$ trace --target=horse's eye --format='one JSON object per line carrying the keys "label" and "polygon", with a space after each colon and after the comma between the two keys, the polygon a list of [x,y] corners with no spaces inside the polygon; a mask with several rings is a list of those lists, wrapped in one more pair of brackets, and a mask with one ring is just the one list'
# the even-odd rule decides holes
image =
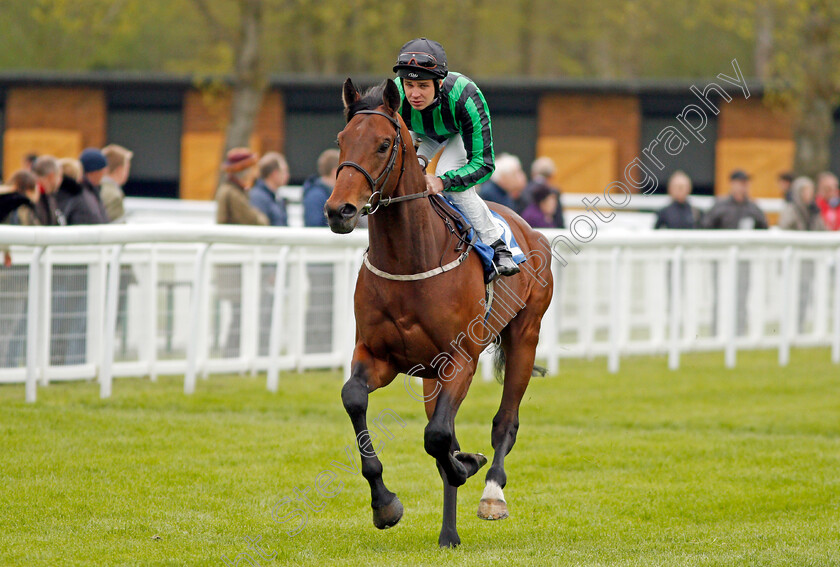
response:
{"label": "horse's eye", "polygon": [[387,151],[390,146],[390,142],[383,142],[378,149],[378,153],[384,153]]}

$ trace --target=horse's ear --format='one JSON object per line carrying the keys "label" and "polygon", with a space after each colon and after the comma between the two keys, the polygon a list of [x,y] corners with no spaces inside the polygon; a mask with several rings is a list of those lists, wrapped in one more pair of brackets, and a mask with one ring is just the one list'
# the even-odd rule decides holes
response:
{"label": "horse's ear", "polygon": [[383,93],[383,103],[385,107],[389,112],[394,113],[398,111],[400,104],[401,97],[398,88],[393,80],[389,78],[387,79]]}
{"label": "horse's ear", "polygon": [[345,109],[357,101],[361,98],[360,94],[353,84],[351,79],[348,77],[344,83],[343,87],[342,96]]}

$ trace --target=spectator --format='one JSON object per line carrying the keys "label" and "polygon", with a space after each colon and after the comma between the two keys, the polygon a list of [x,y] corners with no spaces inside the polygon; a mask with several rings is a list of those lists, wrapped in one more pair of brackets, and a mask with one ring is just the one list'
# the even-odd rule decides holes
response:
{"label": "spectator", "polygon": [[[284,156],[276,152],[269,152],[260,159],[257,165],[259,178],[250,192],[250,201],[251,205],[265,214],[271,226],[288,226],[288,220],[285,200],[277,194],[279,188],[285,186],[289,179],[289,169]],[[268,354],[269,338],[271,323],[275,270],[270,265],[264,265],[261,271],[259,323],[259,353],[262,357]]]}
{"label": "spectator", "polygon": [[673,202],[658,212],[654,228],[681,229],[692,229],[697,227],[700,212],[688,203],[688,198],[692,190],[692,183],[687,174],[678,170],[671,175],[668,181],[667,191]]}
{"label": "spectator", "polygon": [[[0,223],[6,224],[7,217],[11,217],[27,200],[25,196],[15,191],[13,187],[4,185],[0,187]],[[5,251],[8,249],[4,247],[1,249]]]}
{"label": "spectator", "polygon": [[481,188],[480,195],[484,200],[494,202],[515,210],[524,210],[528,203],[522,197],[527,181],[519,159],[515,156],[504,152],[496,160],[495,170],[491,176],[490,180],[484,183]]}
{"label": "spectator", "polygon": [[[20,170],[11,177],[8,186],[0,186],[0,223],[29,226],[39,225],[34,205],[38,200],[37,187],[34,191],[30,187],[30,183],[34,177],[27,170]],[[12,263],[10,251],[7,246],[0,245],[0,267],[10,267]]]}
{"label": "spectator", "polygon": [[[332,330],[323,324],[323,313],[320,307],[329,303],[329,287],[334,280],[334,265],[327,263],[308,263],[305,268],[310,287],[308,303],[305,307],[306,329],[306,336],[304,340],[308,352],[312,345],[330,345],[332,341]],[[328,226],[324,210],[325,205],[334,188],[340,152],[334,149],[327,149],[321,153],[317,161],[317,174],[304,181],[303,192],[304,225],[308,227],[324,227]],[[361,219],[367,221],[366,216]]]}
{"label": "spectator", "polygon": [[806,231],[816,231],[825,230],[825,225],[823,221],[819,207],[815,204],[815,187],[812,180],[803,176],[794,180],[790,189],[791,201],[787,203],[781,213],[778,225],[780,229]]}
{"label": "spectator", "polygon": [[[819,208],[814,201],[815,197],[815,189],[814,182],[809,178],[804,176],[794,179],[791,188],[791,201],[787,203],[781,213],[778,225],[782,230],[819,231],[826,230]],[[804,331],[809,307],[812,303],[814,282],[816,267],[813,259],[803,258],[800,262],[798,323],[800,331]]]}
{"label": "spectator", "polygon": [[555,225],[555,214],[558,206],[559,196],[557,192],[546,184],[537,184],[532,190],[532,196],[533,202],[525,208],[521,214],[522,218],[534,228],[557,228]]}
{"label": "spectator", "polygon": [[4,195],[4,201],[3,210],[0,214],[0,223],[24,226],[40,226],[35,207],[39,197],[36,178],[29,170],[20,170],[13,174],[9,181],[12,191]]}
{"label": "spectator", "polygon": [[757,205],[749,199],[749,175],[742,170],[734,170],[730,176],[730,197],[718,200],[712,208],[701,218],[701,227],[715,229],[767,229],[768,225],[765,215]]}
{"label": "spectator", "polygon": [[37,153],[29,152],[23,156],[21,166],[23,170],[31,172],[34,164],[38,157]]}
{"label": "spectator", "polygon": [[[107,162],[106,172],[101,182],[101,197],[108,219],[111,223],[123,220],[125,216],[124,201],[125,196],[123,188],[129,177],[133,152],[118,144],[109,144],[101,150]],[[128,287],[137,283],[137,279],[130,265],[121,265],[120,271],[116,326],[117,331],[120,335],[123,351],[126,347],[127,321],[126,315],[128,296]]]}
{"label": "spectator", "polygon": [[33,172],[36,176],[39,195],[36,206],[36,211],[40,224],[46,226],[54,226],[66,224],[64,217],[57,205],[55,196],[62,179],[62,174],[57,161],[54,157],[47,155],[41,155],[33,165]]}
{"label": "spectator", "polygon": [[102,152],[95,148],[87,148],[79,155],[79,162],[82,167],[82,176],[81,183],[99,192],[102,180],[106,174],[107,164],[107,160]]}
{"label": "spectator", "polygon": [[778,186],[780,191],[780,195],[782,195],[786,202],[791,202],[791,186],[793,181],[795,177],[792,172],[784,172],[779,175],[777,179]]}
{"label": "spectator", "polygon": [[258,161],[258,170],[259,178],[250,192],[250,202],[253,207],[263,212],[269,220],[269,224],[273,226],[288,226],[288,220],[285,200],[277,195],[278,189],[286,185],[289,179],[289,172],[286,160],[281,154],[274,152],[269,152]]}
{"label": "spectator", "polygon": [[[767,229],[768,225],[764,214],[755,203],[749,199],[749,175],[742,170],[734,170],[730,175],[730,197],[718,200],[715,204],[701,219],[701,227],[715,229]],[[747,323],[748,292],[750,285],[749,261],[742,260],[738,262],[736,278],[737,286],[736,311],[736,333],[740,336],[746,332]],[[717,332],[718,290],[716,284],[713,288],[714,299],[713,318],[712,324],[713,334]],[[712,281],[717,282],[717,274],[719,269],[718,262],[713,262]]]}
{"label": "spectator", "polygon": [[[68,225],[108,224],[108,218],[99,194],[99,184],[104,176],[107,162],[104,156],[98,149],[88,148],[82,152],[79,160],[83,173],[81,182],[77,182],[71,175],[65,175],[56,194],[56,201],[65,218]],[[69,162],[64,162],[70,173],[72,167]]]}
{"label": "spectator", "polygon": [[829,172],[820,173],[817,179],[817,192],[816,203],[821,213],[826,229],[834,231],[840,230],[840,185],[836,176]]}
{"label": "spectator", "polygon": [[[216,192],[217,212],[217,223],[222,224],[251,225],[268,225],[269,221],[264,213],[250,205],[247,189],[255,182],[258,155],[247,148],[233,148],[227,152],[222,168],[225,177]],[[217,264],[215,268],[215,280],[218,303],[214,319],[214,343],[221,348],[221,355],[225,358],[240,356],[242,308],[242,265],[237,263],[230,264]],[[226,332],[222,332],[222,302],[230,305],[231,317]],[[222,336],[226,337],[220,346]]]}
{"label": "spectator", "polygon": [[547,185],[557,193],[558,198],[558,202],[553,221],[553,226],[557,228],[565,228],[565,222],[563,212],[561,191],[557,187],[553,185],[552,180],[556,171],[556,167],[554,161],[548,157],[540,157],[535,160],[531,167],[531,181],[524,189],[520,202],[515,203],[518,207],[525,206],[515,212],[521,215],[525,208],[533,202],[533,191],[541,184]]}
{"label": "spectator", "polygon": [[57,161],[62,177],[66,176],[69,177],[78,183],[81,183],[82,177],[82,165],[79,160],[72,158],[62,158]]}
{"label": "spectator", "polygon": [[329,149],[321,153],[317,162],[317,168],[318,174],[307,179],[303,185],[304,226],[323,227],[328,226],[324,210],[325,205],[334,187],[339,157],[339,150]]}
{"label": "spectator", "polygon": [[[12,292],[0,295],[0,362],[7,368],[17,367],[25,362],[26,312],[27,304],[26,294],[18,292],[27,288],[26,280],[28,268],[24,266],[11,266],[11,256],[6,266],[0,269],[0,288]],[[24,226],[36,226],[40,224],[34,207],[40,197],[35,176],[29,170],[19,170],[8,180],[13,192],[0,195],[0,223]]]}
{"label": "spectator", "polygon": [[[82,364],[87,360],[87,306],[88,266],[84,264],[58,265],[53,267],[52,329],[51,365]],[[58,162],[63,174],[61,183],[56,193],[56,202],[68,225],[108,224],[108,217],[101,200],[99,186],[108,163],[102,152],[94,148],[87,148],[81,154],[79,160],[63,159]]]}
{"label": "spectator", "polygon": [[256,176],[256,165],[258,161],[258,156],[248,148],[236,148],[229,150],[222,165],[225,177],[216,192],[217,212],[217,224],[268,225],[268,218],[262,212],[251,206],[247,193]]}
{"label": "spectator", "polygon": [[818,174],[816,178],[816,201],[827,200],[834,187],[838,185],[838,178],[832,173],[828,171],[825,171]]}
{"label": "spectator", "polygon": [[123,187],[128,180],[133,152],[119,145],[111,144],[102,149],[102,153],[105,157],[107,162],[106,172],[101,182],[101,197],[109,222],[113,222],[125,216],[123,201],[125,197]]}

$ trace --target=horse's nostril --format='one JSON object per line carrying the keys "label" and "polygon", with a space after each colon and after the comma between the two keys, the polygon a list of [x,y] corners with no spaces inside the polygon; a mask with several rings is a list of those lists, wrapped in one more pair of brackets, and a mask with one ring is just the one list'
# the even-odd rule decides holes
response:
{"label": "horse's nostril", "polygon": [[345,219],[351,218],[357,213],[357,208],[353,205],[348,203],[343,205],[339,210],[340,215]]}

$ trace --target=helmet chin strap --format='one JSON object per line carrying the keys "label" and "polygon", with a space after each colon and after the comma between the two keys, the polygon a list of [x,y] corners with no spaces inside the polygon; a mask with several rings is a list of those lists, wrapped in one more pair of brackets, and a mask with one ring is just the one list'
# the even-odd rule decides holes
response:
{"label": "helmet chin strap", "polygon": [[435,90],[435,94],[433,99],[429,105],[424,110],[428,109],[433,108],[440,104],[440,89],[442,81],[438,79],[434,79],[433,82]]}

